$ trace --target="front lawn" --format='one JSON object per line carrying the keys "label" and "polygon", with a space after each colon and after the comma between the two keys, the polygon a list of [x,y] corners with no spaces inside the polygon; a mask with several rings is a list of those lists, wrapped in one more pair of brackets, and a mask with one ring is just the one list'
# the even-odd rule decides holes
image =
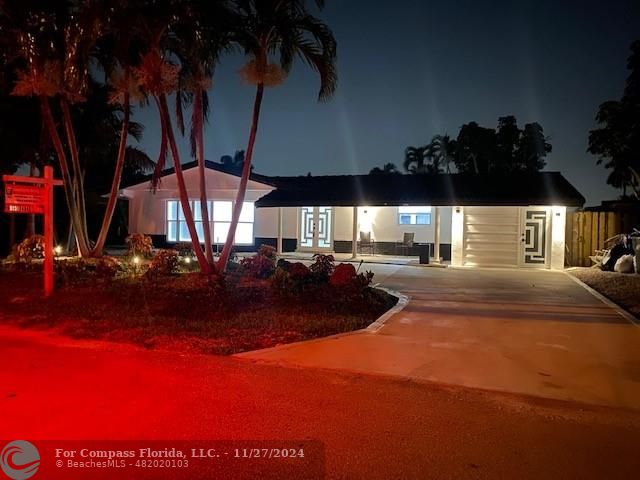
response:
{"label": "front lawn", "polygon": [[230,275],[224,283],[210,283],[205,276],[193,272],[147,279],[143,276],[81,282],[60,287],[51,299],[43,300],[40,269],[37,265],[23,272],[5,268],[0,271],[0,321],[33,328],[50,328],[70,336],[136,343],[147,347],[225,355],[365,328],[396,303],[396,298],[381,290],[367,287],[351,293],[328,282],[316,285],[307,285],[298,290],[275,288],[273,278],[261,279],[243,275]]}
{"label": "front lawn", "polygon": [[568,271],[573,275],[600,293],[628,311],[637,317],[640,317],[640,274],[625,274],[614,272],[603,271],[596,268],[575,268]]}

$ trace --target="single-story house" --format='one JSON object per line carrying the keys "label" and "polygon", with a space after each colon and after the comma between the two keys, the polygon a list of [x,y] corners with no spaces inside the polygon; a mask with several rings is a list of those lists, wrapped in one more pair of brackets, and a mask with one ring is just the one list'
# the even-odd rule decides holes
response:
{"label": "single-story house", "polygon": [[[441,174],[437,175],[402,175],[398,174],[276,177],[252,174],[235,239],[237,251],[253,251],[262,244],[273,245],[280,252],[297,251],[351,253],[356,257],[363,246],[370,246],[374,254],[413,255],[419,245],[430,245],[433,259],[449,261],[455,266],[501,266],[563,269],[565,248],[565,222],[567,208],[583,206],[585,198],[557,171],[504,175]],[[129,201],[129,232],[150,234],[158,246],[191,241],[180,206],[174,169],[169,169],[164,174],[157,192],[151,193],[148,177],[136,184],[123,187],[121,193]],[[182,166],[201,241],[203,228],[210,228],[215,245],[224,243],[230,223],[232,207],[239,181],[239,173],[221,164],[206,161],[206,177],[210,219],[203,222],[200,215],[197,164],[192,163]]]}

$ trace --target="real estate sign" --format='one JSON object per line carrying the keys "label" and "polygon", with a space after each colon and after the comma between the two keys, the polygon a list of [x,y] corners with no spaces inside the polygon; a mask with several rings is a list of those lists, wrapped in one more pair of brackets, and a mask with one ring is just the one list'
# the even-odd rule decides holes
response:
{"label": "real estate sign", "polygon": [[44,166],[44,177],[29,177],[9,175],[3,175],[2,179],[5,184],[5,212],[13,214],[42,214],[44,218],[44,231],[45,247],[43,267],[44,275],[44,286],[45,296],[50,296],[54,289],[53,254],[53,187],[62,185],[62,181],[54,179],[52,166]]}
{"label": "real estate sign", "polygon": [[5,213],[38,214],[45,214],[45,189],[42,185],[34,184],[30,185],[12,184],[8,183],[5,188],[5,205],[4,209]]}

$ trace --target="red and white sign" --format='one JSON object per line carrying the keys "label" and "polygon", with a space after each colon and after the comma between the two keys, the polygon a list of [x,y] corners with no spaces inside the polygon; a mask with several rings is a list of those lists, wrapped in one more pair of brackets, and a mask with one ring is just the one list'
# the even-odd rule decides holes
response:
{"label": "red and white sign", "polygon": [[52,166],[44,166],[44,177],[29,177],[9,175],[3,175],[2,179],[5,184],[5,213],[18,214],[42,214],[44,218],[45,255],[43,264],[44,276],[44,286],[45,296],[49,296],[53,292],[54,286],[53,257],[53,187],[62,185],[62,181],[54,179]]}
{"label": "red and white sign", "polygon": [[5,213],[40,214],[45,214],[45,195],[46,191],[43,185],[7,184],[5,188],[5,205],[4,209]]}

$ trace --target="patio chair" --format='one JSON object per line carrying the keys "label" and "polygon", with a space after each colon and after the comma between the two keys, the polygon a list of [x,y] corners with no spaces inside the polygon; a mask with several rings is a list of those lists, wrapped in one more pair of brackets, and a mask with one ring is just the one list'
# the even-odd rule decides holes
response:
{"label": "patio chair", "polygon": [[359,253],[363,253],[364,249],[369,249],[370,254],[375,256],[375,243],[371,237],[371,232],[359,231]]}
{"label": "patio chair", "polygon": [[403,238],[402,242],[396,243],[396,252],[401,251],[403,256],[408,256],[411,249],[414,245],[415,232],[403,232]]}

